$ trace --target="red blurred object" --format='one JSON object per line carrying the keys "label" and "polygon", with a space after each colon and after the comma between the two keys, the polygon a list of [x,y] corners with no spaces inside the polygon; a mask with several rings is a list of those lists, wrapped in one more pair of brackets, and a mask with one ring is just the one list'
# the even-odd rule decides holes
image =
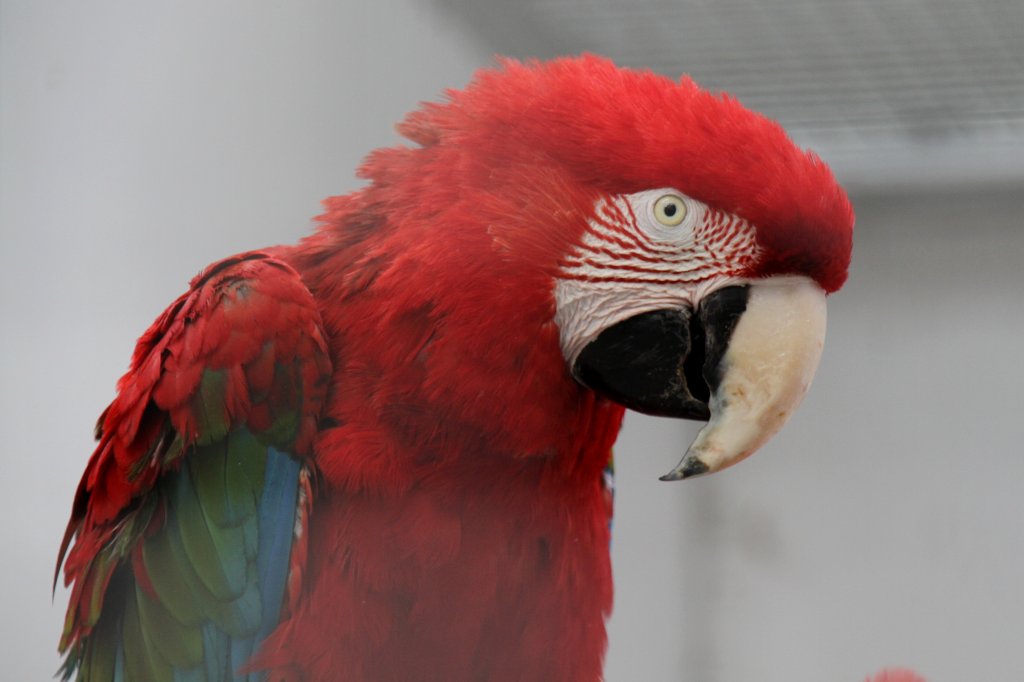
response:
{"label": "red blurred object", "polygon": [[913,671],[905,668],[894,668],[884,670],[873,677],[867,678],[864,682],[927,682],[925,679]]}

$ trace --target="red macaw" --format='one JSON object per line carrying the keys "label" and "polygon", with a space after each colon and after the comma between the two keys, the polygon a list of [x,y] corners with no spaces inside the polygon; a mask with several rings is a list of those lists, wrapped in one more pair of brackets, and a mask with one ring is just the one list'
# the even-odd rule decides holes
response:
{"label": "red macaw", "polygon": [[64,676],[84,681],[361,680],[600,680],[612,594],[605,470],[625,409],[710,421],[669,479],[716,471],[752,453],[781,426],[808,388],[823,342],[825,297],[845,282],[854,216],[846,195],[822,161],[795,146],[779,126],[727,96],[587,56],[524,64],[511,61],[478,73],[468,88],[410,114],[398,128],[415,146],[376,150],[359,169],[366,188],[327,201],[320,228],[297,244],[237,255],[207,267],[142,336],[115,398],[97,424],[98,443],[78,489],[60,555],[71,594],[63,637]]}

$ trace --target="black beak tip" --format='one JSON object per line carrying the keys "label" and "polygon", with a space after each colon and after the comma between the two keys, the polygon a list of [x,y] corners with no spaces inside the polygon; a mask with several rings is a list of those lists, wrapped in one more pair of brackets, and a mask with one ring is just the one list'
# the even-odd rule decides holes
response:
{"label": "black beak tip", "polygon": [[684,463],[669,473],[658,478],[662,481],[672,481],[683,480],[692,477],[708,473],[709,469],[708,465],[699,459],[693,458],[688,458]]}
{"label": "black beak tip", "polygon": [[691,459],[684,467],[682,471],[682,477],[683,479],[708,473],[710,469],[707,464],[700,460],[696,459]]}

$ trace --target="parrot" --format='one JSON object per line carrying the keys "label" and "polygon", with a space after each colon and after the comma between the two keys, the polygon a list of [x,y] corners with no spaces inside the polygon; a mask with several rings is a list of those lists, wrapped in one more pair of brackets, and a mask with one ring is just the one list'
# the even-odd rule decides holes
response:
{"label": "parrot", "polygon": [[396,127],[405,142],[370,152],[358,170],[362,188],[327,200],[314,229],[297,243],[241,253],[207,266],[140,337],[113,400],[97,420],[95,447],[77,489],[56,566],[70,592],[61,643],[63,679],[87,682],[601,680],[611,602],[611,452],[626,410],[705,422],[665,481],[718,472],[758,451],[798,407],[813,378],[824,343],[826,300],[847,278],[855,216],[848,196],[823,160],[795,144],[778,123],[684,76],[678,80],[588,54],[547,60],[500,59],[439,100],[421,104]]}

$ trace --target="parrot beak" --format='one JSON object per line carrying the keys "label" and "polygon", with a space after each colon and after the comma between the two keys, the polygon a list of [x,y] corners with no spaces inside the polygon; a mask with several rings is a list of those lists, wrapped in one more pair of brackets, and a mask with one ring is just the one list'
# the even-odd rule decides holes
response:
{"label": "parrot beak", "polygon": [[572,370],[580,382],[628,408],[649,414],[708,420],[676,468],[660,480],[678,480],[721,470],[751,455],[779,430],[799,405],[811,382],[822,352],[826,319],[825,292],[816,283],[806,277],[773,277],[742,286],[727,286],[703,297],[695,309],[658,310],[637,315],[605,329],[579,353]]}

